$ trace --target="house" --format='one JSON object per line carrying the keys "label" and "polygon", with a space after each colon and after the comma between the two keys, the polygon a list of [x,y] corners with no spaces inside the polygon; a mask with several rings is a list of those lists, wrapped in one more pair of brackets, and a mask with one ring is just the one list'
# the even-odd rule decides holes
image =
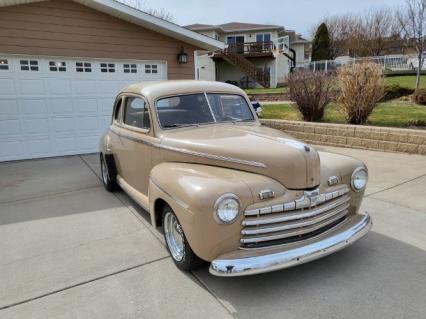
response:
{"label": "house", "polygon": [[113,0],[1,0],[0,7],[0,161],[34,158],[94,152],[98,151],[99,136],[108,128],[115,96],[121,88],[133,82],[172,79],[195,79],[194,55],[199,49],[212,51],[224,48],[224,43],[158,18]]}
{"label": "house", "polygon": [[310,42],[303,38],[293,30],[286,30],[283,26],[248,23],[232,22],[218,25],[194,24],[186,26],[186,28],[227,44],[226,49],[207,54],[200,54],[196,61],[197,78],[230,82],[244,87],[248,84],[247,77],[256,81],[258,85],[269,87],[276,87],[279,83],[284,82],[294,64],[309,61]]}

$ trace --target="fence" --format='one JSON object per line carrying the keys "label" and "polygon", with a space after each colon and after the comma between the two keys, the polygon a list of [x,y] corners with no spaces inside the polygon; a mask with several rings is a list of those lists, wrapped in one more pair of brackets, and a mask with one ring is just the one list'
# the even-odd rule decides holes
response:
{"label": "fence", "polygon": [[[354,64],[364,62],[371,62],[376,63],[382,65],[386,73],[390,74],[394,73],[394,74],[410,72],[414,73],[417,69],[419,64],[417,56],[412,55],[390,55],[386,56],[367,57],[359,58],[353,58],[349,57],[339,58],[335,60],[327,60],[311,62],[302,62],[296,64],[296,69],[309,69],[315,71],[323,71],[330,72],[335,70],[344,65],[350,64]],[[426,70],[426,66],[423,62],[422,70]]]}

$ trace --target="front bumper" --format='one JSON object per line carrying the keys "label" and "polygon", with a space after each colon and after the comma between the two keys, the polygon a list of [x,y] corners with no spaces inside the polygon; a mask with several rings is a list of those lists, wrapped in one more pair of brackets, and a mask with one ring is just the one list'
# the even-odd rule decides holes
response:
{"label": "front bumper", "polygon": [[256,256],[247,256],[247,250],[241,250],[241,253],[228,254],[221,256],[211,262],[209,270],[211,274],[218,276],[238,276],[249,275],[273,271],[290,267],[311,261],[333,253],[346,247],[366,235],[371,228],[372,222],[368,213],[353,215],[331,230],[309,240],[286,247],[277,247],[269,250],[265,253],[259,253],[261,250],[252,250]]}

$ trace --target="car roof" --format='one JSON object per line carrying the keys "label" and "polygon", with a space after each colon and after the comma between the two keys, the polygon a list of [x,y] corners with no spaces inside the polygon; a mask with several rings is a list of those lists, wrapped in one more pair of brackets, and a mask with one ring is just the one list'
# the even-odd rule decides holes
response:
{"label": "car roof", "polygon": [[239,88],[237,86],[221,82],[213,81],[185,80],[171,80],[169,81],[140,82],[128,86],[121,91],[123,93],[128,93],[141,94],[150,100],[153,101],[160,97],[165,96],[184,94],[190,93],[207,92],[229,93],[236,94],[245,94],[245,92]]}

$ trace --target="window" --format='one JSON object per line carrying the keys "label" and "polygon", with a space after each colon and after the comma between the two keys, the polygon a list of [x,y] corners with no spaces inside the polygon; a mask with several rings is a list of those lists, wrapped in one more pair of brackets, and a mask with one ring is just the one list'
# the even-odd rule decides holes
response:
{"label": "window", "polygon": [[137,73],[137,65],[135,64],[124,64],[123,67],[124,73]]}
{"label": "window", "polygon": [[76,62],[76,72],[92,72],[92,67],[91,63],[87,62]]}
{"label": "window", "polygon": [[38,62],[37,60],[20,60],[20,64],[22,72],[23,71],[39,71]]}
{"label": "window", "polygon": [[149,74],[153,73],[151,74],[157,74],[158,72],[158,65],[154,65],[146,64],[145,67],[145,73]]}
{"label": "window", "polygon": [[271,34],[269,33],[266,33],[262,34],[257,34],[256,37],[256,42],[270,42],[271,40]]}
{"label": "window", "polygon": [[119,122],[120,122],[120,120],[122,112],[122,107],[121,109],[123,99],[121,98],[119,98],[119,99],[116,103],[114,111],[114,121]]}
{"label": "window", "polygon": [[191,125],[206,124],[220,122],[232,122],[255,121],[251,109],[244,98],[238,95],[224,94],[198,93],[200,94],[193,94],[183,95],[160,99],[155,105],[160,123],[163,128],[173,128]]}
{"label": "window", "polygon": [[144,100],[140,98],[134,97],[127,97],[125,103],[124,124],[128,125],[142,129],[150,129],[150,122],[149,113]]}
{"label": "window", "polygon": [[101,68],[101,72],[106,73],[114,73],[115,71],[115,64],[113,63],[101,63],[100,66]]}
{"label": "window", "polygon": [[50,61],[49,63],[49,67],[50,71],[57,72],[65,72],[66,70],[66,62],[60,62]]}
{"label": "window", "polygon": [[6,59],[0,59],[0,70],[7,70],[9,69],[8,60]]}

